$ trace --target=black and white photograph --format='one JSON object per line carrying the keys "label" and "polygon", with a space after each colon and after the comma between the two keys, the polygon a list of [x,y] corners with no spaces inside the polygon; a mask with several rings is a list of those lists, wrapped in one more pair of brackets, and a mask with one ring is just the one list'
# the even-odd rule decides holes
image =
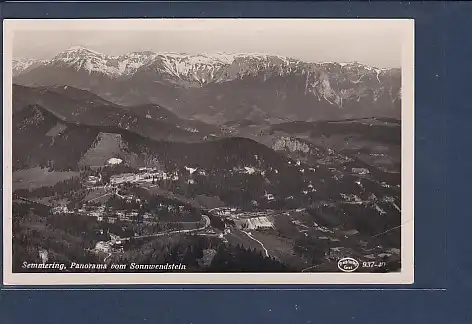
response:
{"label": "black and white photograph", "polygon": [[4,215],[4,284],[85,284],[89,283],[186,284],[238,284],[413,283],[413,225],[414,53],[412,20],[258,19],[151,19],[39,20],[8,20],[4,22]]}

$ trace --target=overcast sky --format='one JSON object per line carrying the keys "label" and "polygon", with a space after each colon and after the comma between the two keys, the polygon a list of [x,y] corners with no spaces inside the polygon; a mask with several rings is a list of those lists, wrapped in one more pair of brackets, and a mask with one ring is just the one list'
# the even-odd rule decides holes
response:
{"label": "overcast sky", "polygon": [[303,23],[299,21],[275,21],[267,22],[245,20],[219,21],[191,21],[179,22],[166,20],[170,23],[161,22],[132,29],[133,24],[122,21],[115,29],[103,23],[94,28],[93,24],[80,24],[50,25],[31,24],[13,32],[13,58],[26,58],[49,59],[58,53],[72,46],[83,46],[105,54],[118,55],[131,51],[178,52],[193,54],[223,52],[229,53],[250,52],[283,55],[311,62],[329,61],[344,62],[358,61],[362,63],[380,67],[401,67],[401,54],[402,36],[398,24],[378,21],[372,21],[364,23],[353,21],[346,23],[323,23],[315,21]]}

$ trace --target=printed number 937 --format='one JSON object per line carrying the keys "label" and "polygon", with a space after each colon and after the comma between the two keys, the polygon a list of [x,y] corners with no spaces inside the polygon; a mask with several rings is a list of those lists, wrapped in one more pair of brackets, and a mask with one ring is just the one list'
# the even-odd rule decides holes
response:
{"label": "printed number 937", "polygon": [[386,262],[382,262],[369,261],[365,262],[362,262],[362,267],[367,268],[373,268],[378,267],[378,268],[387,266],[386,265]]}

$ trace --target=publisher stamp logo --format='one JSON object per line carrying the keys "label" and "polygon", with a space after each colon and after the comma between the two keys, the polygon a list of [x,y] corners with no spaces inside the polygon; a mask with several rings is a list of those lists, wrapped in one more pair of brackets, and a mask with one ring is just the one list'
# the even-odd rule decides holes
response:
{"label": "publisher stamp logo", "polygon": [[352,258],[348,257],[344,258],[343,258],[338,261],[338,267],[341,271],[346,272],[353,272],[358,269],[359,266],[359,262],[356,260]]}

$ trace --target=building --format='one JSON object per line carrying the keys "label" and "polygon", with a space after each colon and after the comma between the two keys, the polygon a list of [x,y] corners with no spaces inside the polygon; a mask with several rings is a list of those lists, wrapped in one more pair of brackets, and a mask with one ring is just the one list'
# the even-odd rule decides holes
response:
{"label": "building", "polygon": [[[158,171],[148,172],[146,169],[146,172],[136,174],[132,173],[127,173],[116,175],[111,176],[110,180],[110,184],[115,185],[128,182],[132,182],[131,183],[140,181],[143,182],[151,182],[154,180],[162,180],[168,178],[166,173]],[[174,177],[173,180],[179,179]]]}
{"label": "building", "polygon": [[39,255],[43,264],[47,263],[47,262],[49,258],[48,251],[43,249],[40,249],[39,251]]}
{"label": "building", "polygon": [[116,251],[123,252],[123,241],[119,240],[112,242],[111,247]]}
{"label": "building", "polygon": [[88,214],[93,217],[97,217],[97,218],[102,216],[103,213],[99,211],[93,211]]}
{"label": "building", "polygon": [[237,222],[240,228],[249,229],[254,230],[252,229],[267,228],[274,228],[274,226],[272,222],[269,218],[265,216],[264,216],[259,217],[247,218]]}
{"label": "building", "polygon": [[154,215],[150,214],[152,213],[147,213],[147,212],[143,214],[143,219],[150,220],[150,219],[154,219]]}
{"label": "building", "polygon": [[95,250],[102,252],[110,252],[111,248],[111,246],[108,242],[100,241],[96,243]]}
{"label": "building", "polygon": [[350,229],[352,230],[347,230],[342,233],[347,236],[351,236],[359,234],[359,232],[355,229]]}
{"label": "building", "polygon": [[67,213],[73,213],[73,211],[68,209],[67,206],[57,206],[52,209],[52,213],[54,214]]}
{"label": "building", "polygon": [[121,164],[122,163],[122,159],[118,158],[110,158],[107,162],[108,164],[113,165]]}
{"label": "building", "polygon": [[95,176],[88,176],[86,180],[86,185],[91,186],[96,185],[100,180],[100,178]]}
{"label": "building", "polygon": [[116,243],[121,240],[120,236],[110,233],[109,232],[110,238],[111,240],[116,242]]}
{"label": "building", "polygon": [[212,210],[218,215],[221,216],[231,216],[231,213],[232,209],[227,207],[219,207],[221,208],[216,208]]}
{"label": "building", "polygon": [[266,192],[265,197],[268,201],[273,201],[275,199],[273,194],[269,193],[267,193]]}
{"label": "building", "polygon": [[110,183],[115,185],[118,184],[137,181],[137,175],[136,175],[132,173],[125,173],[123,174],[115,175],[111,176],[110,181]]}
{"label": "building", "polygon": [[333,247],[335,248],[331,248],[326,254],[326,258],[329,260],[337,261],[351,254],[349,250],[347,248],[341,247]]}
{"label": "building", "polygon": [[141,167],[140,166],[139,171],[143,172],[141,171],[152,171],[150,172],[154,171],[157,171],[157,168],[153,167]]}
{"label": "building", "polygon": [[351,171],[353,174],[361,175],[365,175],[370,173],[370,171],[368,169],[364,168],[352,168]]}
{"label": "building", "polygon": [[126,214],[126,216],[130,218],[134,218],[138,216],[140,214],[137,212],[133,211]]}

